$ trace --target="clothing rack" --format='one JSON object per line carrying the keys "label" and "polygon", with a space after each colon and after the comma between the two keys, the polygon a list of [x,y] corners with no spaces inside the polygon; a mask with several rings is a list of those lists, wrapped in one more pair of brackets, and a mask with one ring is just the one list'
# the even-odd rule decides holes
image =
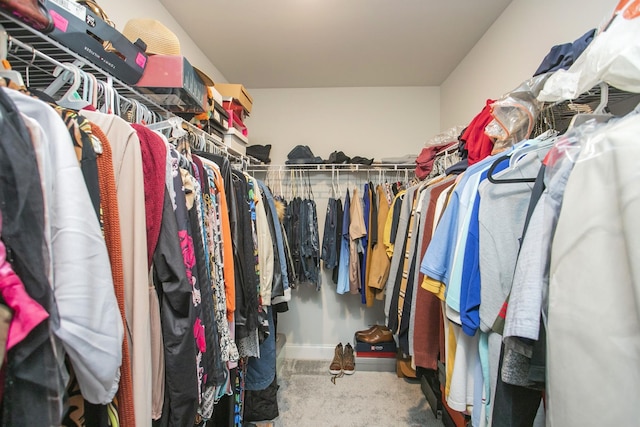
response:
{"label": "clothing rack", "polygon": [[[227,146],[216,140],[210,135],[191,123],[175,115],[148,97],[78,55],[56,41],[16,19],[4,11],[0,9],[0,23],[7,33],[7,58],[10,62],[12,69],[21,73],[28,87],[45,88],[55,80],[54,72],[56,68],[68,68],[64,63],[72,63],[104,81],[115,90],[118,98],[127,102],[135,102],[147,109],[151,113],[155,120],[164,120],[174,117],[180,120],[184,128],[189,132],[197,136],[194,140],[199,143],[193,148],[228,157],[233,164],[238,164],[244,166],[260,162],[252,157],[233,153],[229,151]],[[57,90],[63,89],[64,84]]]}
{"label": "clothing rack", "polygon": [[248,168],[249,171],[259,172],[288,171],[298,171],[323,172],[332,173],[337,171],[344,172],[376,172],[380,171],[384,172],[407,171],[415,168],[417,166],[413,163],[409,164],[389,164],[375,163],[370,165],[352,164],[313,164],[257,165],[250,165]]}
{"label": "clothing rack", "polygon": [[[599,85],[582,94],[576,99],[557,102],[544,105],[536,119],[531,137],[535,137],[552,128],[560,132],[564,132],[575,115],[581,113],[588,113],[593,112],[602,100],[601,88]],[[616,115],[623,115],[630,111],[640,100],[640,94],[627,92],[608,85],[608,94],[606,102],[606,108]],[[628,102],[631,107],[625,107]]]}

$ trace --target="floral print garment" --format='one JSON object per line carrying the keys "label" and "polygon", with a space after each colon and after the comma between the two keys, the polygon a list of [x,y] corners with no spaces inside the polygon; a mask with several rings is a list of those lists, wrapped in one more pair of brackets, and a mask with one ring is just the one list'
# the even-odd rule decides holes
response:
{"label": "floral print garment", "polygon": [[198,393],[199,399],[202,395],[203,387],[206,380],[203,365],[203,353],[206,352],[206,346],[204,326],[202,322],[200,285],[196,280],[194,273],[196,265],[196,260],[192,237],[189,231],[189,225],[185,191],[179,167],[179,154],[173,147],[171,150],[171,175],[173,180],[174,188],[172,196],[172,201],[178,225],[178,235],[187,278],[192,287],[192,302],[194,309],[194,317],[193,332],[196,345],[196,369],[198,381]]}
{"label": "floral print garment", "polygon": [[226,362],[239,360],[239,355],[238,350],[230,331],[227,316],[225,287],[224,274],[224,268],[221,213],[219,201],[220,194],[215,185],[215,175],[216,171],[212,168],[205,166],[209,185],[209,194],[204,196],[206,214],[205,221],[209,246],[209,252],[214,294],[215,309],[214,311],[216,323],[219,330],[221,354],[222,360]]}

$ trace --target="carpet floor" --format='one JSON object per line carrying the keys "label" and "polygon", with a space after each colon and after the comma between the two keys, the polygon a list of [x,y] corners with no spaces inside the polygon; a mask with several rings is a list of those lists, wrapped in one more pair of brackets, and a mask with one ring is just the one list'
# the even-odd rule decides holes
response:
{"label": "carpet floor", "polygon": [[405,426],[436,427],[443,426],[442,422],[435,418],[422,392],[418,381],[398,378],[394,372],[373,372],[357,371],[353,374],[337,378],[334,384],[328,371],[329,361],[284,360],[279,372],[279,383],[278,400],[280,416],[274,422],[274,427],[390,427]]}

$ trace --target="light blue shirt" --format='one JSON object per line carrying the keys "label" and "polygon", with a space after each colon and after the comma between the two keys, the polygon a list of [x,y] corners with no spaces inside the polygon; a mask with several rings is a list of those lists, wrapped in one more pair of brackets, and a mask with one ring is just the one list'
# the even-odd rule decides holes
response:
{"label": "light blue shirt", "polygon": [[349,244],[350,206],[350,197],[348,189],[347,191],[344,204],[342,235],[338,275],[338,281],[336,290],[338,294],[344,294],[349,292],[349,261],[350,263]]}

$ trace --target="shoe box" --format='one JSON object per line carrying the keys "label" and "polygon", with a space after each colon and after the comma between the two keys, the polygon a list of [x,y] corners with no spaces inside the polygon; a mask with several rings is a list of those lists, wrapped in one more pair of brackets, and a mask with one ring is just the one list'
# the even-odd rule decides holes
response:
{"label": "shoe box", "polygon": [[360,357],[385,358],[396,358],[397,350],[395,341],[386,342],[371,344],[360,341],[354,336],[354,348],[357,356]]}
{"label": "shoe box", "polygon": [[125,36],[87,8],[73,0],[47,0],[43,2],[52,18],[55,27],[49,36],[71,50],[125,83],[131,85],[136,84],[143,75],[149,58],[145,52],[145,46],[135,43],[131,43]]}

